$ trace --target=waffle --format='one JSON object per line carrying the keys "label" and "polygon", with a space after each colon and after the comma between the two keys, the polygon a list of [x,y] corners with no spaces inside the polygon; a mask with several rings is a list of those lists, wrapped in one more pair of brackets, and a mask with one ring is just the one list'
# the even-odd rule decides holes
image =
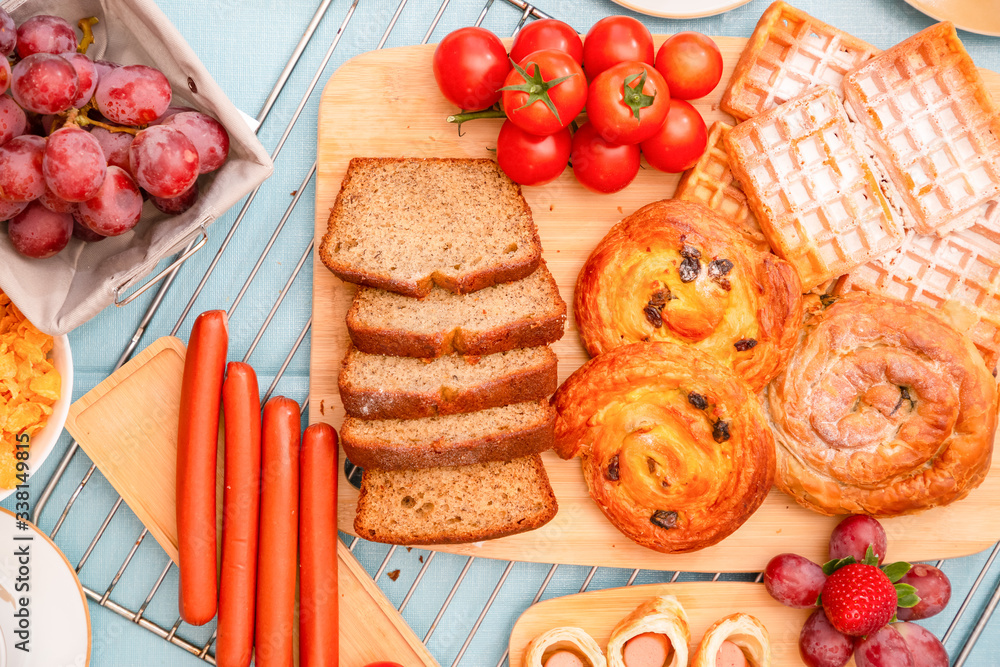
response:
{"label": "waffle", "polygon": [[839,281],[834,293],[842,294],[853,289],[883,294],[907,301],[922,303],[949,317],[956,328],[968,334],[982,354],[989,368],[993,371],[1000,357],[1000,230],[1000,206],[991,210],[991,217],[945,237],[908,233],[901,248],[890,256],[858,267]]}
{"label": "waffle", "polygon": [[919,233],[941,235],[973,225],[1000,197],[1000,117],[978,72],[950,23],[939,23],[898,44],[844,77],[844,88],[849,115],[862,125],[888,177],[893,181],[912,220],[906,222]]}
{"label": "waffle", "polygon": [[743,52],[720,104],[721,108],[740,121],[747,119],[782,103],[817,85],[830,84],[839,92],[845,74],[878,53],[878,49],[779,0],[765,10]]}
{"label": "waffle", "polygon": [[770,247],[749,205],[745,194],[730,170],[729,157],[724,140],[733,127],[719,120],[711,125],[708,137],[708,147],[694,166],[683,174],[674,195],[678,199],[701,202],[732,223],[750,243],[758,249],[769,251]]}
{"label": "waffle", "polygon": [[741,184],[764,233],[776,253],[796,266],[805,291],[900,246],[903,236],[903,226],[879,187],[876,167],[867,153],[860,150],[838,97],[830,86],[821,86],[735,127],[726,138],[726,145],[732,158],[731,169]]}

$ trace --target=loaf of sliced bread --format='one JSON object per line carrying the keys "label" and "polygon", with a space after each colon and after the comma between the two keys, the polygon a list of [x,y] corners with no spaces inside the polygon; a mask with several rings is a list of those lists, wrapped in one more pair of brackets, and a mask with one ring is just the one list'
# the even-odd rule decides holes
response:
{"label": "loaf of sliced bread", "polygon": [[408,419],[470,412],[549,397],[557,387],[557,357],[547,346],[512,350],[484,356],[466,356],[454,354],[432,359],[372,355],[351,347],[344,360],[339,378],[339,389],[342,402],[348,415],[363,419]]}
{"label": "loaf of sliced bread", "polygon": [[550,521],[557,514],[558,506],[540,456],[536,454],[509,461],[482,463],[468,466],[392,471],[369,469],[364,471],[354,528],[358,535],[370,541],[408,545],[477,542],[535,529]]}
{"label": "loaf of sliced bread", "polygon": [[534,271],[541,260],[541,245],[530,210],[518,186],[490,159],[427,158],[356,158],[351,160],[329,220],[328,230],[320,246],[320,258],[331,271],[345,281],[376,287],[415,297],[426,296],[435,285],[455,293],[466,293],[525,277]]}
{"label": "loaf of sliced bread", "polygon": [[436,287],[423,299],[414,299],[381,290],[362,288],[358,290],[347,316],[347,328],[352,341],[358,349],[371,354],[418,357],[434,357],[454,352],[470,355],[486,355],[523,347],[533,347],[552,343],[562,338],[566,317],[566,305],[560,295],[554,279],[543,262],[539,269],[525,279],[488,288],[466,295],[457,295]]}
{"label": "loaf of sliced bread", "polygon": [[345,418],[340,433],[341,443],[348,458],[360,467],[387,470],[425,468],[439,466],[458,466],[487,461],[507,460],[545,451],[554,445],[555,410],[544,400],[529,401],[467,413],[412,419],[363,420],[352,417]]}

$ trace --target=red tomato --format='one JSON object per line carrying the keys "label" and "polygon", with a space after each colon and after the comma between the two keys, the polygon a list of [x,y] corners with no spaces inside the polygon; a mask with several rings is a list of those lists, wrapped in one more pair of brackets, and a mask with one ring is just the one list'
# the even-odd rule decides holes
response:
{"label": "red tomato", "polygon": [[508,118],[526,132],[542,135],[552,134],[568,126],[582,110],[587,100],[587,81],[581,67],[569,54],[554,50],[542,50],[529,55],[507,75],[502,95],[502,104]]}
{"label": "red tomato", "polygon": [[440,90],[447,99],[464,110],[478,110],[490,107],[500,99],[499,89],[511,68],[504,45],[496,35],[481,27],[466,27],[454,31],[445,36],[436,49],[433,58],[433,72]]}
{"label": "red tomato", "polygon": [[637,144],[655,134],[663,123],[669,108],[670,96],[666,82],[655,68],[640,62],[624,62],[616,65],[599,74],[590,84],[586,106],[588,118],[602,138],[614,144]]}
{"label": "red tomato", "polygon": [[393,662],[389,662],[381,661],[383,662],[370,663],[364,667],[404,667],[398,663]]}
{"label": "red tomato", "polygon": [[605,70],[618,63],[628,61],[636,61],[654,64],[654,53],[652,37],[648,29],[636,19],[626,16],[611,16],[597,22],[588,32],[584,41],[583,64],[588,78],[592,79]]}
{"label": "red tomato", "polygon": [[721,79],[723,68],[723,59],[720,49],[711,38],[696,32],[681,32],[667,39],[661,46],[656,56],[655,65],[667,82],[673,98],[686,100],[700,98],[712,91]]}
{"label": "red tomato", "polygon": [[583,64],[583,42],[577,31],[564,22],[554,19],[541,19],[527,23],[517,34],[510,49],[510,58],[519,63],[527,56],[536,51],[551,49],[567,52],[577,63]]}
{"label": "red tomato", "polygon": [[541,185],[558,177],[566,167],[571,153],[572,137],[568,127],[553,134],[544,136],[527,133],[507,119],[502,125],[497,142],[497,161],[502,170],[515,182],[524,185]]}
{"label": "red tomato", "polygon": [[655,135],[641,143],[641,149],[650,165],[662,171],[673,173],[682,172],[692,167],[706,150],[708,140],[706,126],[699,112],[687,101],[672,99],[670,103],[670,108],[663,126]]}
{"label": "red tomato", "polygon": [[573,137],[571,158],[574,174],[579,182],[591,190],[603,193],[617,192],[627,186],[637,175],[640,165],[640,151],[638,145],[616,145],[606,141],[597,133],[591,122],[582,125]]}

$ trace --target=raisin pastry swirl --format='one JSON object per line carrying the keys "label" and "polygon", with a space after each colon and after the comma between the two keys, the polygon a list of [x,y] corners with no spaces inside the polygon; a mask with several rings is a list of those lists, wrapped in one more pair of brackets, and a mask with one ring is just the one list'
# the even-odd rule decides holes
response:
{"label": "raisin pastry swirl", "polygon": [[565,460],[580,455],[589,492],[607,518],[625,535],[640,545],[666,553],[690,552],[715,544],[736,530],[761,505],[772,483],[775,462],[773,440],[760,404],[748,385],[701,351],[672,343],[633,343],[591,359],[568,378],[552,398],[556,409],[556,450]]}
{"label": "raisin pastry swirl", "polygon": [[646,205],[616,224],[595,248],[578,276],[575,293],[575,314],[585,347],[593,357],[630,342],[670,341],[701,349],[731,368],[758,392],[777,374],[795,342],[802,315],[801,285],[794,267],[775,255],[752,248],[732,225],[701,203],[677,200],[666,200]]}
{"label": "raisin pastry swirl", "polygon": [[808,319],[786,368],[768,387],[765,403],[775,435],[777,451],[777,485],[803,505],[823,514],[861,513],[885,517],[916,512],[961,499],[980,484],[989,468],[997,416],[997,384],[971,341],[923,306],[861,293],[850,293]]}

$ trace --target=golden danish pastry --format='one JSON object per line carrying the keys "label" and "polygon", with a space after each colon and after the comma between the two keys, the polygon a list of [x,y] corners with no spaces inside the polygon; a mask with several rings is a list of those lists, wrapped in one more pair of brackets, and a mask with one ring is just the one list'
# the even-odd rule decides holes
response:
{"label": "golden danish pastry", "polygon": [[547,631],[532,639],[526,649],[524,663],[526,667],[557,667],[582,665],[582,667],[607,667],[607,662],[597,642],[584,630],[574,627],[558,627]]}
{"label": "golden danish pastry", "polygon": [[691,667],[719,667],[744,664],[748,667],[769,667],[771,663],[769,635],[764,625],[754,616],[743,613],[735,613],[716,621],[705,633],[692,659]]}
{"label": "golden danish pastry", "polygon": [[862,513],[883,517],[916,512],[961,499],[980,484],[989,469],[997,417],[997,384],[971,341],[923,306],[856,292],[842,297],[809,319],[786,367],[768,388],[765,403],[775,435],[777,451],[776,484],[803,505],[823,514]]}
{"label": "golden danish pastry", "polygon": [[674,596],[668,595],[653,598],[642,604],[616,625],[609,639],[607,647],[607,658],[609,667],[625,667],[637,664],[646,664],[667,667],[687,667],[690,638],[687,615],[681,604]]}
{"label": "golden danish pastry", "polygon": [[677,200],[666,200],[646,205],[616,224],[595,248],[578,276],[575,292],[575,314],[584,344],[592,357],[632,342],[674,342],[702,350],[729,367],[759,392],[775,376],[793,347],[801,320],[801,285],[794,267],[775,255],[752,248],[732,225],[701,203]]}
{"label": "golden danish pastry", "polygon": [[589,493],[606,516],[624,535],[641,545],[666,553],[695,551],[716,543],[736,530],[761,505],[772,483],[775,462],[773,439],[759,401],[746,383],[701,351],[672,343],[633,343],[591,359],[569,377],[552,398],[557,412],[555,449],[565,460],[580,454]]}

